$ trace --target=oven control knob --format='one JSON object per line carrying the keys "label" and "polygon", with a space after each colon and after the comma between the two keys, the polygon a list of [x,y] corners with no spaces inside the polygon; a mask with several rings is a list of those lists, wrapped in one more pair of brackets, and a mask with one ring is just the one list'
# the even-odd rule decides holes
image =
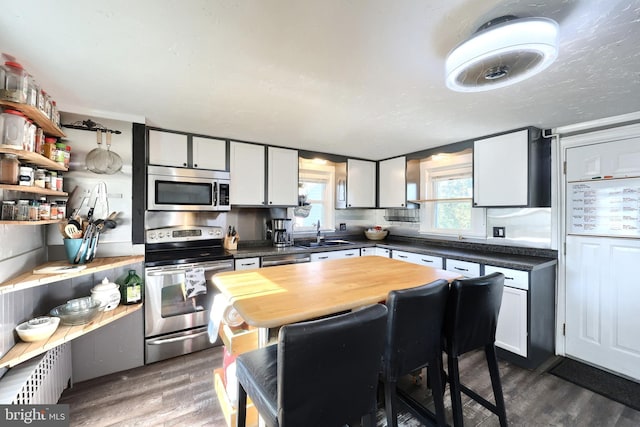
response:
{"label": "oven control knob", "polygon": [[152,232],[151,234],[150,232],[148,236],[151,240],[155,239],[156,235],[156,234]]}
{"label": "oven control knob", "polygon": [[164,233],[163,232],[159,232],[158,234],[158,238],[162,238],[164,237]]}

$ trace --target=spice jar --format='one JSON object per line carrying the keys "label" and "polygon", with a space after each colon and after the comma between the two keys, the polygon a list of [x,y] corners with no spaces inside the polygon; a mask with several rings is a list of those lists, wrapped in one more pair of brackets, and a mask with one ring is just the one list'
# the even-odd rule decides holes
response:
{"label": "spice jar", "polygon": [[29,201],[27,200],[18,200],[17,205],[17,210],[15,219],[19,221],[27,221],[29,218]]}
{"label": "spice jar", "polygon": [[39,188],[45,188],[45,172],[47,172],[43,169],[37,169],[34,174],[34,186],[38,187]]}
{"label": "spice jar", "polygon": [[50,189],[52,188],[51,183],[51,172],[49,171],[45,171],[44,182],[44,188],[46,189]]}
{"label": "spice jar", "polygon": [[57,217],[60,221],[61,220],[66,218],[66,201],[64,200],[58,200],[56,201],[57,205]]}
{"label": "spice jar", "polygon": [[29,221],[38,221],[39,219],[39,202],[36,200],[31,200],[29,203]]}
{"label": "spice jar", "polygon": [[0,183],[5,184],[16,185],[18,181],[20,166],[19,160],[15,154],[11,154],[7,153],[0,159]]}
{"label": "spice jar", "polygon": [[[63,177],[61,173],[57,173],[56,180],[56,185],[55,190],[58,191],[63,191]],[[53,183],[52,185],[52,190],[53,188]]]}
{"label": "spice jar", "polygon": [[56,157],[56,138],[50,137],[45,137],[45,141],[43,147],[43,155],[47,158],[55,161]]}
{"label": "spice jar", "polygon": [[16,205],[15,201],[9,200],[6,200],[2,202],[1,220],[15,220],[15,217]]}
{"label": "spice jar", "polygon": [[19,171],[19,185],[26,186],[32,186],[34,182],[34,172],[32,167],[28,165],[21,165]]}
{"label": "spice jar", "polygon": [[39,204],[39,219],[42,220],[49,220],[51,219],[50,212],[50,205],[46,200],[46,198],[41,198]]}

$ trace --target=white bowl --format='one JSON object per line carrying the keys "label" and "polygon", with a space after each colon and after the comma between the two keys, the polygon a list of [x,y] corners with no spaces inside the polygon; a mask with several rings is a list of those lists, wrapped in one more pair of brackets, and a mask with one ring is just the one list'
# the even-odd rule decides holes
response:
{"label": "white bowl", "polygon": [[388,233],[388,230],[378,230],[368,229],[370,230],[365,230],[365,236],[370,240],[382,240],[387,237]]}
{"label": "white bowl", "polygon": [[[33,327],[29,326],[29,322],[22,323],[15,328],[21,340],[27,342],[35,342],[47,339],[55,332],[59,324],[60,320],[58,317],[47,317],[48,321],[45,324],[44,321],[39,321],[37,327]],[[42,316],[36,319],[44,319]]]}

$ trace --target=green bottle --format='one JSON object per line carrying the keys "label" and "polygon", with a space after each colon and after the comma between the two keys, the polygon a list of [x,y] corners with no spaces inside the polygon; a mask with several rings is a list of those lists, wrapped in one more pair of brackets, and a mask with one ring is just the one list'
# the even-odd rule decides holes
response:
{"label": "green bottle", "polygon": [[141,278],[136,274],[136,270],[130,269],[123,285],[122,303],[126,305],[135,304],[142,302],[143,288],[143,282]]}

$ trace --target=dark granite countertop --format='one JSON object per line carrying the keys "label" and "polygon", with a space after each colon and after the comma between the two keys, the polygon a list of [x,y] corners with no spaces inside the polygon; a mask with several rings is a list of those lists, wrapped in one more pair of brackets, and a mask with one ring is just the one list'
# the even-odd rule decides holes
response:
{"label": "dark granite countertop", "polygon": [[381,241],[364,240],[359,236],[355,238],[344,237],[350,244],[336,246],[310,247],[295,246],[284,248],[276,248],[270,245],[269,241],[252,242],[240,246],[238,250],[228,252],[238,259],[244,258],[307,253],[313,253],[378,246],[389,249],[401,250],[423,254],[439,256],[448,258],[528,271],[546,267],[557,263],[557,250],[508,246],[456,241],[445,241],[408,237],[395,236]]}

